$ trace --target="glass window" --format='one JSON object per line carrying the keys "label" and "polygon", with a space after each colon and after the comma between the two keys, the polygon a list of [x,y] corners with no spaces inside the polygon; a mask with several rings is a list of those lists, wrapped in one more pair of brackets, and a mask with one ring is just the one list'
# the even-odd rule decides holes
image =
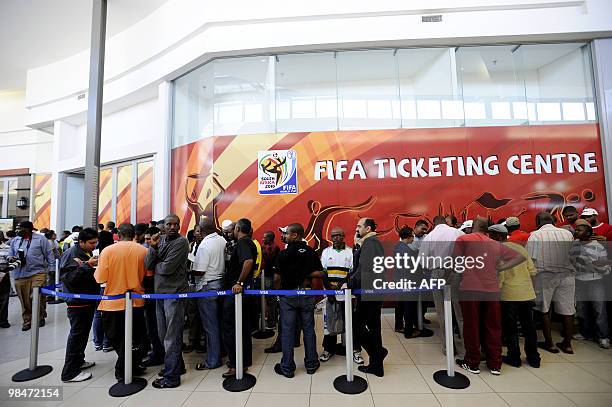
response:
{"label": "glass window", "polygon": [[214,109],[213,113],[214,121],[213,129],[215,135],[227,135],[265,133],[271,133],[275,132],[274,71],[275,57],[255,57],[217,60],[212,63],[214,72],[213,85]]}
{"label": "glass window", "polygon": [[7,211],[7,217],[13,217],[17,216],[17,208],[16,204],[18,193],[17,189],[18,185],[18,180],[9,180],[8,182],[7,193],[8,206]]}
{"label": "glass window", "polygon": [[312,54],[278,55],[276,66],[276,96],[277,132],[338,130],[337,115],[336,60],[333,53],[316,53]]}
{"label": "glass window", "polygon": [[117,227],[123,223],[127,223],[131,222],[132,186],[132,177],[133,171],[131,162],[130,164],[118,167],[117,172],[117,184],[116,207],[116,221]]}
{"label": "glass window", "polygon": [[594,103],[593,78],[589,45],[581,42],[580,43],[521,45],[516,52],[517,58],[521,63],[527,101],[529,105],[533,106],[529,115],[529,124],[555,124],[592,121],[596,121]]}
{"label": "glass window", "polygon": [[374,129],[397,128],[401,126],[397,65],[394,50],[375,50],[371,51],[337,52],[337,68],[339,129],[343,130],[358,129]]}
{"label": "glass window", "polygon": [[501,126],[527,124],[525,93],[523,82],[520,77],[515,56],[516,46],[486,46],[482,47],[461,47],[456,51],[458,80],[460,84],[464,105],[465,127],[482,126]]}
{"label": "glass window", "polygon": [[99,184],[99,190],[98,219],[98,223],[106,224],[109,221],[113,220],[112,206],[113,194],[113,184],[112,180],[113,168],[106,168],[101,170],[100,169]]}
{"label": "glass window", "polygon": [[137,189],[136,223],[149,223],[152,219],[153,180],[153,161],[147,161],[145,162],[141,162],[137,164]]}
{"label": "glass window", "polygon": [[174,88],[173,133],[173,148],[190,143],[204,137],[213,135],[213,69],[212,64],[207,64],[197,69],[191,73],[175,81]]}
{"label": "glass window", "polygon": [[464,114],[460,91],[457,85],[454,50],[446,48],[436,49],[412,49],[398,50],[396,55],[398,66],[401,100],[401,109],[402,127],[407,128],[432,127],[449,127],[460,126],[463,122]]}

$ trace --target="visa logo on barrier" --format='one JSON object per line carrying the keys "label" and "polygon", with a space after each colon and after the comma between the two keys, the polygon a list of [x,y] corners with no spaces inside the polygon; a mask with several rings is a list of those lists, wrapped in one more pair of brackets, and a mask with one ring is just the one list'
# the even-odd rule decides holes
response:
{"label": "visa logo on barrier", "polygon": [[343,295],[345,294],[343,290],[335,290],[335,294],[338,295]]}
{"label": "visa logo on barrier", "polygon": [[141,298],[145,299],[149,299],[150,297],[150,295],[148,294],[143,294],[142,293]]}
{"label": "visa logo on barrier", "polygon": [[266,290],[261,290],[260,293],[262,295],[268,295],[268,291]]}
{"label": "visa logo on barrier", "polygon": [[297,291],[297,295],[306,295],[306,291]]}
{"label": "visa logo on barrier", "polygon": [[107,300],[109,297],[105,295],[102,295],[101,298],[103,300]]}
{"label": "visa logo on barrier", "polygon": [[217,295],[221,296],[225,294],[225,292],[223,291],[217,291]]}
{"label": "visa logo on barrier", "polygon": [[178,297],[181,298],[186,298],[189,296],[186,294],[178,294]]}
{"label": "visa logo on barrier", "polygon": [[74,298],[81,298],[81,295],[79,294],[74,294]]}

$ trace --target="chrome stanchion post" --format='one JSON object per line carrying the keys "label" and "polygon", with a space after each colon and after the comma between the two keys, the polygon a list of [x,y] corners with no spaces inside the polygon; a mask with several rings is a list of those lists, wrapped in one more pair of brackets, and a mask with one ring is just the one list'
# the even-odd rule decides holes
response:
{"label": "chrome stanchion post", "polygon": [[54,282],[55,286],[54,290],[56,293],[53,300],[51,301],[47,301],[47,304],[58,304],[64,302],[57,294],[59,290],[60,278],[59,263],[59,259],[55,259],[55,265]]}
{"label": "chrome stanchion post", "polygon": [[333,382],[335,389],[344,394],[358,394],[363,392],[367,389],[368,385],[367,381],[362,377],[354,375],[354,368],[352,354],[353,349],[352,312],[352,297],[351,292],[352,290],[347,288],[344,292],[344,318],[345,322],[346,358],[346,375],[338,376]]}
{"label": "chrome stanchion post", "polygon": [[418,327],[419,331],[422,331],[423,329],[423,319],[422,306],[421,293],[419,290],[418,296],[417,309]]}
{"label": "chrome stanchion post", "polygon": [[32,288],[32,308],[31,331],[31,339],[30,352],[29,367],[13,375],[11,379],[15,382],[23,382],[39,378],[48,374],[52,371],[52,367],[47,365],[37,366],[38,351],[39,333],[40,307],[40,287],[36,286]]}
{"label": "chrome stanchion post", "polygon": [[444,293],[444,312],[445,330],[446,358],[447,366],[446,370],[436,371],[433,376],[435,381],[442,386],[453,389],[463,389],[469,387],[470,383],[469,379],[464,375],[455,371],[454,360],[454,349],[452,317],[451,286],[448,284],[443,287]]}
{"label": "chrome stanchion post", "polygon": [[[274,336],[274,331],[267,329],[265,324],[266,302],[266,295],[262,294],[261,297],[261,314],[259,326],[259,330],[252,333],[252,337],[256,339],[267,339]],[[260,288],[263,292],[265,289],[265,272],[266,271],[262,270],[260,276]]]}
{"label": "chrome stanchion post", "polygon": [[243,317],[242,310],[243,293],[235,294],[235,327],[236,365],[235,367],[236,373],[235,377],[226,378],[223,382],[223,388],[228,391],[235,392],[245,391],[253,387],[256,382],[255,376],[244,372],[243,361],[243,343],[242,338],[243,332],[242,321]]}
{"label": "chrome stanchion post", "polygon": [[132,360],[133,336],[133,304],[130,291],[125,293],[125,315],[124,338],[124,381],[114,384],[109,390],[109,395],[113,397],[125,397],[136,393],[145,388],[147,384],[147,380],[140,378],[133,378]]}

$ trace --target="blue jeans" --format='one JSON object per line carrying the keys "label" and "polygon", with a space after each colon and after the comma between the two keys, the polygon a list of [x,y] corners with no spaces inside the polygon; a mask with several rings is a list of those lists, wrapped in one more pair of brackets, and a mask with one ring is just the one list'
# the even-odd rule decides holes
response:
{"label": "blue jeans", "polygon": [[603,279],[587,281],[576,280],[576,291],[577,313],[580,333],[585,337],[590,338],[602,339],[609,338],[609,331],[607,311],[606,306],[605,283]]}
{"label": "blue jeans", "polygon": [[[104,331],[102,319],[102,312],[98,310],[99,302],[96,302],[96,310],[94,314],[93,321],[93,341],[95,346],[102,346],[103,348],[107,348],[110,346],[110,342],[107,336]],[[104,288],[101,288],[101,294],[104,294]]]}
{"label": "blue jeans", "polygon": [[[201,324],[206,334],[207,344],[207,357],[204,363],[207,368],[215,368],[222,365],[221,354],[221,343],[220,322],[218,316],[218,307],[219,301],[218,297],[197,298],[197,304],[201,320]],[[222,279],[216,281],[212,281],[203,286],[200,292],[215,291],[221,290],[222,284]]]}
{"label": "blue jeans", "polygon": [[169,385],[179,385],[181,372],[184,368],[184,362],[182,356],[183,330],[184,322],[184,304],[182,300],[178,299],[170,299],[156,301],[157,309],[157,319],[158,331],[160,339],[164,345],[165,353],[163,373],[164,382]]}
{"label": "blue jeans", "polygon": [[304,364],[307,369],[315,368],[319,366],[318,355],[316,349],[316,340],[314,312],[316,302],[314,297],[310,296],[297,296],[293,297],[280,297],[281,322],[282,326],[281,341],[283,354],[280,364],[284,373],[291,373],[295,371],[296,367],[294,357],[295,332],[298,321],[301,321],[303,331],[305,354]]}

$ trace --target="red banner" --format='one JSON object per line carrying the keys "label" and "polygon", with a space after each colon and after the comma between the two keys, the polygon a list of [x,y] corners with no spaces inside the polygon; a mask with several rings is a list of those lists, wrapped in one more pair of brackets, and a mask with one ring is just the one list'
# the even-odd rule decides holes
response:
{"label": "red banner", "polygon": [[[518,215],[525,230],[533,230],[535,213],[546,210],[560,218],[563,206],[574,205],[580,210],[586,205],[599,211],[601,221],[607,221],[603,165],[597,124],[580,125],[529,126],[294,133],[211,137],[174,149],[172,153],[172,209],[181,217],[182,231],[186,232],[203,215],[214,216],[218,224],[227,219],[249,218],[253,223],[257,239],[265,232],[296,221],[305,225],[309,242],[316,248],[327,246],[331,227],[342,226],[351,237],[358,219],[365,216],[374,218],[384,239],[397,240],[396,230],[403,224],[411,226],[419,219],[431,220],[435,215],[455,215],[460,222],[478,215],[498,219]],[[262,185],[277,184],[278,191],[287,190],[286,194],[262,194]]]}

